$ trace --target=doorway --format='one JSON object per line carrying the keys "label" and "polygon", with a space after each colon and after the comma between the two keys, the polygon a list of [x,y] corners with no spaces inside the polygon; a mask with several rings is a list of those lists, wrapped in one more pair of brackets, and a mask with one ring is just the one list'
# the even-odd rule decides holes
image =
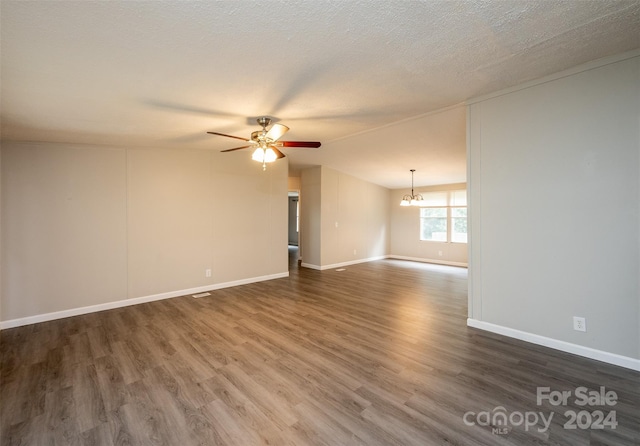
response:
{"label": "doorway", "polygon": [[288,202],[288,245],[293,246],[299,246],[299,193],[295,191],[289,191]]}

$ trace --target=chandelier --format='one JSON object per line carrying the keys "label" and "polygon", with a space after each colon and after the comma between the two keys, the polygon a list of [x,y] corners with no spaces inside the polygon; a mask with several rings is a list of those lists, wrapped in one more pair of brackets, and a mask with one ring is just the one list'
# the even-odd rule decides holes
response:
{"label": "chandelier", "polygon": [[412,178],[411,185],[411,195],[407,194],[403,196],[400,206],[419,206],[423,205],[424,200],[421,194],[414,194],[414,175],[415,169],[410,169],[411,174]]}

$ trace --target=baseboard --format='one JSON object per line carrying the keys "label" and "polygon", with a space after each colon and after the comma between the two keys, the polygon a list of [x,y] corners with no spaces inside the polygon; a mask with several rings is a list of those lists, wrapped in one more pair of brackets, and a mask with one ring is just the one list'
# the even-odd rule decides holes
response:
{"label": "baseboard", "polygon": [[309,268],[317,270],[325,270],[339,268],[351,265],[384,259],[388,258],[388,256],[384,255],[382,256],[377,256],[368,258],[360,259],[332,264],[326,265],[318,265],[301,262],[301,266],[304,267]]}
{"label": "baseboard", "polygon": [[289,276],[288,270],[287,272],[272,274],[233,281],[168,292],[152,295],[122,300],[89,306],[54,312],[4,321],[0,322],[0,330],[54,320],[112,309],[135,305],[160,300],[209,291],[264,281],[287,277]]}
{"label": "baseboard", "polygon": [[393,255],[383,255],[374,257],[344,262],[326,265],[318,265],[302,262],[300,266],[317,270],[323,270],[339,268],[355,264],[384,259],[391,259],[412,261],[416,262],[429,263],[467,268],[469,264],[461,262],[455,262],[442,260],[421,258]]}
{"label": "baseboard", "polygon": [[640,371],[640,359],[637,359],[603,351],[563,341],[510,328],[469,318],[467,320],[467,326],[483,330],[539,345],[569,353],[637,371]]}
{"label": "baseboard", "polygon": [[462,262],[455,262],[443,260],[423,258],[410,257],[406,256],[390,255],[387,258],[399,260],[416,261],[414,262],[430,263],[450,266],[454,266],[467,268],[469,264]]}

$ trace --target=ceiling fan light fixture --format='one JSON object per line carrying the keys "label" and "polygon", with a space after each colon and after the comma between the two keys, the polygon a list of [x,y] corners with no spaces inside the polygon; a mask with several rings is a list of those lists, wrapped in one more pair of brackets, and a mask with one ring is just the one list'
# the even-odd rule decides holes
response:
{"label": "ceiling fan light fixture", "polygon": [[263,163],[270,163],[276,161],[277,157],[276,153],[270,148],[265,149],[258,147],[254,152],[252,156],[252,160]]}
{"label": "ceiling fan light fixture", "polygon": [[265,151],[260,147],[259,147],[253,152],[252,159],[253,160],[259,162],[263,162],[265,157]]}
{"label": "ceiling fan light fixture", "polygon": [[264,155],[264,162],[269,163],[274,162],[277,160],[277,156],[274,150],[270,147],[265,150]]}
{"label": "ceiling fan light fixture", "polygon": [[277,155],[274,150],[270,147],[264,148],[259,146],[254,152],[252,156],[252,160],[259,162],[263,164],[263,170],[267,169],[265,164],[275,162],[277,159]]}

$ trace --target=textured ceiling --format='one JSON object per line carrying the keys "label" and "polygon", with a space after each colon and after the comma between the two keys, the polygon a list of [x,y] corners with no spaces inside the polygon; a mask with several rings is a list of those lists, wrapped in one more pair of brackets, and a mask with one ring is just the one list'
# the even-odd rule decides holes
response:
{"label": "textured ceiling", "polygon": [[[432,111],[587,62],[640,47],[640,0],[454,1],[365,0],[335,1],[170,1],[166,2],[102,1],[0,1],[1,36],[1,132],[4,141],[47,141],[133,147],[169,147],[219,150],[236,146],[234,140],[205,134],[209,130],[246,136],[257,127],[250,118],[271,115],[292,128],[283,139],[323,141],[321,149],[287,149],[291,169],[321,163],[390,188],[407,186],[409,167],[443,173],[436,178],[421,178],[416,185],[465,181],[464,139],[447,134],[464,129],[435,132]],[[436,124],[452,128],[460,123],[460,113],[445,112],[453,121]],[[416,131],[425,121],[428,133]],[[245,150],[228,156],[251,156]]]}

